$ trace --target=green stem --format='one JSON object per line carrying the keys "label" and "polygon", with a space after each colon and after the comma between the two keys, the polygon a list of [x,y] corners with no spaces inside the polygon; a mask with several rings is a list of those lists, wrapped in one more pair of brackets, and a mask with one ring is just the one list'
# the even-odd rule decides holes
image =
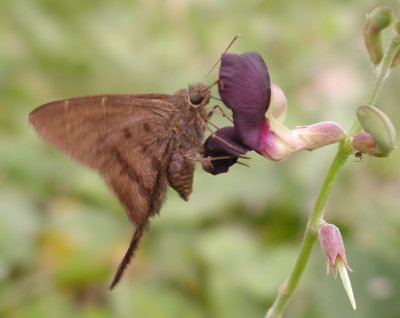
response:
{"label": "green stem", "polygon": [[[292,270],[285,282],[280,287],[276,298],[273,304],[266,314],[265,318],[280,318],[286,306],[289,299],[297,286],[304,271],[314,245],[317,239],[318,228],[323,218],[326,204],[334,182],[347,159],[351,154],[353,149],[351,142],[352,138],[362,130],[360,124],[356,118],[349,131],[349,136],[344,137],[339,144],[339,148],[332,162],[323,182],[311,213],[309,217],[299,254]],[[366,103],[369,105],[374,105],[381,89],[390,72],[393,59],[400,47],[400,36],[395,34],[392,39],[378,68],[378,74],[369,94]]]}

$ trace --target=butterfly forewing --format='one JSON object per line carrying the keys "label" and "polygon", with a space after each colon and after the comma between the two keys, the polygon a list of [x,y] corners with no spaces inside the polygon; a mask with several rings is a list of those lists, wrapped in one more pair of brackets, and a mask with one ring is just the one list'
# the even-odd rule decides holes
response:
{"label": "butterfly forewing", "polygon": [[[144,123],[159,125],[166,124],[175,106],[161,100],[146,98],[141,94],[139,99],[134,95],[106,95],[77,98],[53,102],[43,105],[32,112],[29,119],[41,137],[61,150],[69,154],[75,159],[93,168],[98,169],[102,159],[107,155],[107,148],[120,141],[114,137],[124,131],[129,136],[128,130],[132,129],[140,132],[143,127]],[[133,145],[145,136],[143,134],[135,135],[129,142]]]}
{"label": "butterfly forewing", "polygon": [[154,210],[160,203],[151,208],[151,198],[156,187],[158,192],[165,192],[165,177],[160,175],[160,169],[165,170],[162,164],[167,156],[171,138],[167,129],[170,117],[176,108],[165,100],[168,95],[155,95],[159,99],[152,99],[153,95],[148,95],[109,95],[77,98],[54,102],[46,104],[33,111],[30,115],[30,121],[42,138],[79,161],[97,170],[104,178],[126,208],[130,220],[138,224],[145,219],[149,210]]}

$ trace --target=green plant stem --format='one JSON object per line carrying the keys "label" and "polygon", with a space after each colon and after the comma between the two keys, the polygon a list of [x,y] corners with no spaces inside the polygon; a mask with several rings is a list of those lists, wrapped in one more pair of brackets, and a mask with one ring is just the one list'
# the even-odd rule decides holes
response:
{"label": "green plant stem", "polygon": [[[276,298],[273,304],[266,314],[265,318],[280,318],[286,306],[289,299],[297,286],[304,271],[314,245],[317,239],[318,228],[323,218],[326,204],[334,182],[343,166],[353,150],[351,139],[361,131],[360,123],[355,119],[349,131],[349,135],[343,138],[339,144],[339,148],[330,166],[323,182],[311,213],[309,217],[299,254],[292,270],[285,282],[280,287]],[[400,36],[395,34],[392,39],[378,68],[377,76],[366,101],[367,105],[374,105],[381,89],[390,72],[392,63],[395,56],[400,47]]]}

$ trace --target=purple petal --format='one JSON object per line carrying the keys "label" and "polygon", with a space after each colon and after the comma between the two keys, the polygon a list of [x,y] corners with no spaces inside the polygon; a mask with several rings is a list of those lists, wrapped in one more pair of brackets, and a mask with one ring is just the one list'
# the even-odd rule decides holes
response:
{"label": "purple petal", "polygon": [[265,114],[269,106],[271,94],[270,80],[267,67],[262,58],[257,52],[248,52],[241,55],[224,53],[222,56],[218,85],[220,95],[222,100],[233,112],[234,125],[238,135],[243,143],[254,150],[258,150],[260,146],[261,134],[265,120]]}
{"label": "purple petal", "polygon": [[209,165],[203,165],[203,169],[208,172],[214,175],[221,173],[227,172],[231,166],[237,162],[239,156],[247,152],[245,151],[252,150],[240,143],[240,139],[237,135],[234,126],[229,126],[217,130],[214,135],[208,137],[204,144],[204,157],[214,158],[227,156],[231,158],[223,159],[219,159],[211,160]]}

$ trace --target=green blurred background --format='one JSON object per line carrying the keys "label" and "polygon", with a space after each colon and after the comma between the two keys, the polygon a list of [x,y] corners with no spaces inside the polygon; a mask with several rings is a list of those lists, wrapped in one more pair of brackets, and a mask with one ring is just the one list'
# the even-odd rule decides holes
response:
{"label": "green blurred background", "polygon": [[[160,217],[155,217],[137,255],[119,286],[111,293],[107,288],[114,271],[128,245],[132,230],[124,211],[96,173],[81,166],[42,142],[27,122],[28,113],[43,102],[75,96],[109,93],[173,92],[201,80],[236,33],[245,34],[230,52],[259,51],[269,66],[272,80],[285,90],[289,104],[288,127],[332,119],[349,128],[357,106],[365,100],[373,79],[373,72],[362,44],[362,23],[366,13],[383,1],[334,1],[174,0],[110,1],[0,0],[0,317],[78,317],[87,318],[164,317],[262,317],[274,298],[278,287],[293,265],[312,204],[336,147],[330,146],[312,153],[302,152],[281,163],[274,163],[252,154],[251,169],[235,165],[228,174],[215,177],[197,169],[191,201],[185,203],[171,190]],[[339,281],[326,276],[324,259],[318,245],[314,250],[306,271],[284,317],[389,317],[400,317],[400,223],[399,202],[400,186],[399,151],[387,159],[379,159],[365,156],[362,162],[355,158],[349,160],[334,189],[326,213],[326,220],[340,227],[345,241],[358,310],[353,312]],[[400,70],[395,70],[382,92],[379,104],[400,129],[399,92]],[[217,78],[217,69],[205,82],[211,83]],[[399,1],[385,1],[397,9]]]}

